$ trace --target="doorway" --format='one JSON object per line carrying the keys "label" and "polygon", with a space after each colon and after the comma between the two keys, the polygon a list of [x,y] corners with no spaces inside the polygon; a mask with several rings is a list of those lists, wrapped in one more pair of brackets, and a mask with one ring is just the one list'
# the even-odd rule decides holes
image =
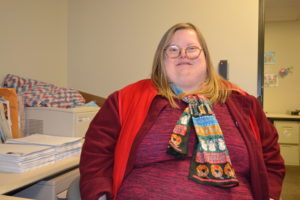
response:
{"label": "doorway", "polygon": [[[261,0],[260,3],[261,7],[260,11],[261,15],[261,20],[264,25],[259,29],[264,31],[262,38],[263,43],[260,43],[260,49],[263,49],[263,63],[258,66],[263,66],[259,71],[259,79],[264,81],[259,82],[260,86],[260,91],[262,95],[262,103],[265,112],[269,114],[285,114],[289,115],[294,111],[300,109],[300,83],[299,85],[300,72],[300,0]],[[300,166],[286,166],[286,175],[282,190],[282,200],[289,200],[300,199],[300,192],[299,188],[300,182]]]}
{"label": "doorway", "polygon": [[265,112],[273,114],[289,114],[293,111],[300,109],[300,86],[299,82],[300,72],[300,61],[299,57],[300,49],[300,0],[265,0],[264,46],[264,70],[263,97],[263,105]]}

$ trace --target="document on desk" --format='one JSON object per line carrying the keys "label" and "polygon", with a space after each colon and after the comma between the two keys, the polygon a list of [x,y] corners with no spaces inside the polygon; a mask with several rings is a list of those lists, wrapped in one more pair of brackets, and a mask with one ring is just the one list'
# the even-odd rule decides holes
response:
{"label": "document on desk", "polygon": [[5,142],[8,144],[24,144],[41,146],[45,146],[53,148],[55,151],[55,160],[60,160],[64,158],[79,154],[80,154],[81,150],[82,143],[81,142],[82,138],[80,137],[66,137],[49,135],[41,134],[33,134],[31,135],[26,137],[13,139],[9,139]]}
{"label": "document on desk", "polygon": [[0,171],[16,173],[20,173],[42,166],[51,163],[55,162],[55,151],[53,148],[45,146],[30,145],[14,144],[0,144]]}

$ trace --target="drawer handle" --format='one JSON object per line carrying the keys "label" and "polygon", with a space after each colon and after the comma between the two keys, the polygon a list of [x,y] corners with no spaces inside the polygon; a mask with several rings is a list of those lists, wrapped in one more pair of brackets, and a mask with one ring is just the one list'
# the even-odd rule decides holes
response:
{"label": "drawer handle", "polygon": [[78,122],[82,122],[87,121],[91,119],[90,117],[82,117],[78,119]]}
{"label": "drawer handle", "polygon": [[287,137],[291,136],[291,132],[290,132],[287,130],[286,129],[283,133],[283,135]]}

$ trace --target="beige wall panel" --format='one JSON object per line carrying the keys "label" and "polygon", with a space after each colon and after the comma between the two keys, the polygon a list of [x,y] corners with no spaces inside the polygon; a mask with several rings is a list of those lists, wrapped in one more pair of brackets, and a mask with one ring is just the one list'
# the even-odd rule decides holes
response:
{"label": "beige wall panel", "polygon": [[9,73],[21,76],[51,83],[61,86],[67,86],[67,50],[68,0],[0,0],[0,74],[0,80],[2,81],[5,75]]}
{"label": "beige wall panel", "polygon": [[[265,51],[270,51],[275,52],[275,63],[266,65],[265,64],[264,71],[265,74],[271,74],[278,75],[278,86],[270,87],[265,86],[264,93],[264,108],[266,112],[273,113],[282,113],[289,114],[293,110],[300,109],[300,86],[299,82],[300,72],[300,61],[299,57],[300,47],[300,21],[288,21],[284,22],[274,22],[266,23],[265,30]],[[283,68],[292,68],[291,73],[283,77],[279,77],[279,70]]]}
{"label": "beige wall panel", "polygon": [[106,96],[128,84],[144,78],[149,77],[154,53],[162,34],[171,26],[179,22],[191,22],[198,26],[206,38],[212,55],[214,65],[217,66],[220,59],[227,59],[229,63],[229,79],[250,93],[256,95],[257,89],[257,65],[258,43],[258,0],[253,1],[239,0],[214,1],[196,0],[153,0],[149,1],[133,0],[114,0],[110,1],[98,0],[71,0],[69,4],[69,30],[68,45],[69,86],[77,88],[103,96]]}

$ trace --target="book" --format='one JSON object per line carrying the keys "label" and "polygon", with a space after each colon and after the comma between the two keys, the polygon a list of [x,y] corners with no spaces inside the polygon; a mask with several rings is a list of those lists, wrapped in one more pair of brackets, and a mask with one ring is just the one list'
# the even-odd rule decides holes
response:
{"label": "book", "polygon": [[3,109],[2,107],[4,113],[3,116],[5,116],[5,120],[6,119],[9,126],[10,132],[12,132],[12,128],[11,115],[10,106],[9,101],[5,100],[4,98],[0,96],[0,103],[2,103],[3,107]]}
{"label": "book", "polygon": [[11,122],[12,136],[14,138],[18,138],[19,136],[19,123],[18,104],[18,98],[16,93],[16,89],[12,88],[0,88],[0,96],[4,99],[9,102],[10,118]]}
{"label": "book", "polygon": [[24,100],[22,96],[23,95],[17,95],[18,99],[18,105],[19,125],[18,123],[19,129],[19,137],[24,137],[26,136],[25,123],[25,111]]}
{"label": "book", "polygon": [[11,124],[9,118],[9,114],[8,116],[9,110],[6,108],[8,108],[7,104],[4,103],[0,101],[0,124],[1,140],[3,144],[5,142],[7,138],[12,138]]}
{"label": "book", "polygon": [[5,143],[6,139],[6,137],[3,133],[2,135],[2,130],[0,127],[0,143]]}

